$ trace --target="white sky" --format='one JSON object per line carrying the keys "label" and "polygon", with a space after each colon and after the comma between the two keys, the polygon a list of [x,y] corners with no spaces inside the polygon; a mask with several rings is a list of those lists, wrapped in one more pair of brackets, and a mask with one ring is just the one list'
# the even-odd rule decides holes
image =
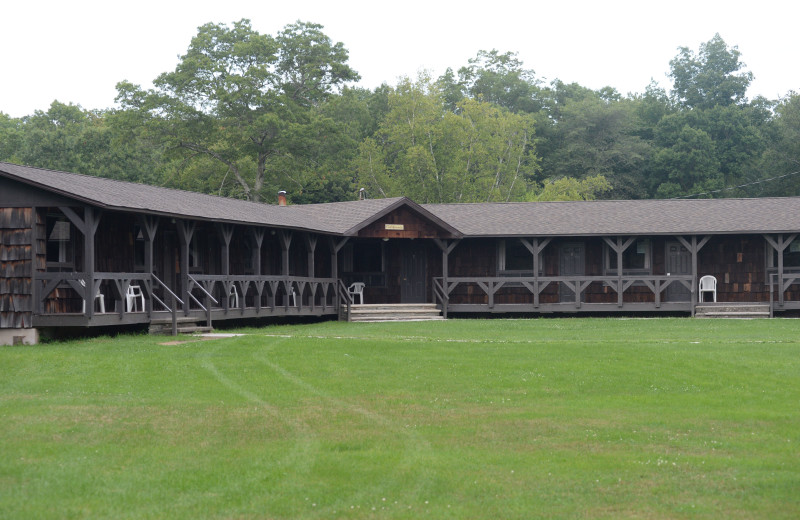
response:
{"label": "white sky", "polygon": [[648,0],[472,1],[453,2],[408,0],[395,2],[342,0],[269,0],[260,2],[233,0],[141,0],[133,2],[74,0],[2,0],[0,7],[0,111],[17,118],[47,108],[53,100],[81,105],[84,109],[114,107],[115,84],[123,78],[148,88],[159,74],[173,69],[200,25],[208,22],[228,23],[248,17],[256,31],[274,35],[287,24],[299,20],[323,24],[325,33],[335,41],[341,41],[350,53],[350,65],[361,74],[363,87],[373,88],[384,82],[395,85],[398,76],[414,76],[424,68],[439,76],[448,66],[456,70],[482,50],[515,51],[526,66],[548,82],[557,78],[595,89],[610,85],[622,93],[643,92],[652,77],[669,90],[669,62],[683,45],[695,51],[718,32],[729,46],[738,45],[743,61],[755,75],[748,97],[763,95],[773,100],[800,89],[798,61],[797,26],[800,3],[793,0],[730,1],[678,0],[654,2]]}

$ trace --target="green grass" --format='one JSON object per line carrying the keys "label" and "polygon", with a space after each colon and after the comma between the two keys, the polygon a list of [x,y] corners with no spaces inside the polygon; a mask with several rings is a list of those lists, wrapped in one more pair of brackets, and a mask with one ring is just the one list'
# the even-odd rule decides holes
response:
{"label": "green grass", "polygon": [[545,319],[541,320],[472,320],[402,324],[350,324],[337,322],[243,330],[245,337],[162,345],[172,338],[132,336],[0,349],[0,518],[504,518],[800,518],[800,322],[793,320],[732,321],[677,319]]}

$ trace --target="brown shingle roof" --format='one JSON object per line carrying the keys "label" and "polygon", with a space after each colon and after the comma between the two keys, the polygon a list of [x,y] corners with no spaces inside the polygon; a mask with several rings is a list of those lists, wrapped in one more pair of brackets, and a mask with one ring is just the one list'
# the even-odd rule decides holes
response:
{"label": "brown shingle roof", "polygon": [[408,199],[401,197],[325,204],[280,206],[246,201],[91,176],[16,165],[0,162],[0,174],[86,203],[109,209],[137,211],[184,218],[192,218],[222,222],[245,223],[315,231],[334,234],[345,234],[362,226],[387,210],[401,204],[408,204],[434,221],[436,218]]}
{"label": "brown shingle roof", "polygon": [[652,200],[508,203],[432,204],[419,205],[403,197],[308,205],[276,206],[77,174],[21,166],[0,162],[0,174],[87,203],[110,209],[138,211],[178,217],[299,229],[341,235],[351,235],[395,208],[405,205],[454,236],[557,236],[763,233],[800,232],[800,197],[744,199]]}
{"label": "brown shingle roof", "polygon": [[800,197],[733,199],[690,199],[551,202],[452,204],[428,204],[422,206],[460,230],[466,236],[578,236],[601,235],[645,235],[672,234],[792,232],[800,230]]}

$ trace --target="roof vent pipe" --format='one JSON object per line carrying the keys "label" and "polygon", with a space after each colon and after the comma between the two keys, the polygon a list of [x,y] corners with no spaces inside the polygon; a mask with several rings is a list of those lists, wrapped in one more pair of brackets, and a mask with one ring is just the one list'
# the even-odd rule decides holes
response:
{"label": "roof vent pipe", "polygon": [[281,206],[287,206],[286,191],[282,190],[278,192],[278,205]]}
{"label": "roof vent pipe", "polygon": [[359,200],[366,200],[366,193],[364,188],[360,188],[359,193]]}

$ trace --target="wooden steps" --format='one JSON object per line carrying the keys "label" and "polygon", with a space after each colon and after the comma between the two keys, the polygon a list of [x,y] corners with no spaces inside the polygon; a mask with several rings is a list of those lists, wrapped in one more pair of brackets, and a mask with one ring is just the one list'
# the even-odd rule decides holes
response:
{"label": "wooden steps", "polygon": [[350,321],[355,322],[378,322],[443,320],[440,309],[434,304],[365,304],[363,305],[353,305],[351,309]]}
{"label": "wooden steps", "polygon": [[698,304],[695,308],[695,317],[700,318],[717,318],[740,319],[770,318],[770,307],[768,303],[718,303],[704,303]]}
{"label": "wooden steps", "polygon": [[[180,334],[205,333],[213,332],[214,328],[203,325],[199,323],[205,323],[205,319],[200,319],[189,317],[177,317],[177,332]],[[170,335],[172,332],[172,322],[171,318],[157,318],[150,321],[149,334],[162,335]]]}

